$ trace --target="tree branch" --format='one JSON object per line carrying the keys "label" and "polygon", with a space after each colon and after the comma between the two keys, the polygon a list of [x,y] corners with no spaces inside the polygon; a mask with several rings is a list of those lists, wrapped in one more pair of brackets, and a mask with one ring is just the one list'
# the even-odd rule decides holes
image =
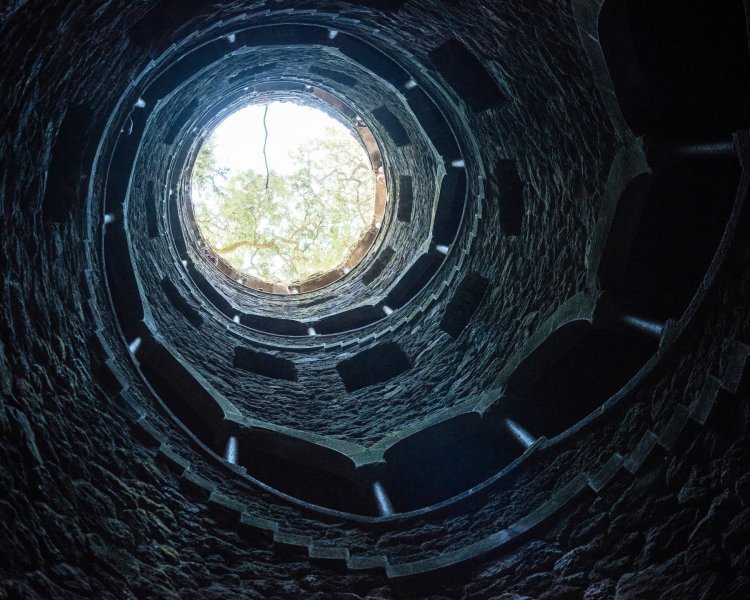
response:
{"label": "tree branch", "polygon": [[276,244],[267,242],[265,243],[254,242],[247,240],[242,240],[220,248],[214,248],[214,252],[218,254],[223,254],[231,252],[239,248],[244,247],[259,249],[266,248],[274,248]]}

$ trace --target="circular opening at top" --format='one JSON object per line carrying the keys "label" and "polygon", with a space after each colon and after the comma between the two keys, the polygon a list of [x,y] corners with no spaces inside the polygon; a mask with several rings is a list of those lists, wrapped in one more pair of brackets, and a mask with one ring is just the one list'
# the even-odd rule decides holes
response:
{"label": "circular opening at top", "polygon": [[221,270],[246,286],[274,293],[296,293],[315,290],[343,277],[362,260],[372,246],[382,224],[386,194],[385,181],[380,153],[368,128],[356,116],[350,126],[320,108],[283,100],[270,100],[249,105],[230,114],[212,132],[199,149],[192,176],[192,218],[204,250]]}

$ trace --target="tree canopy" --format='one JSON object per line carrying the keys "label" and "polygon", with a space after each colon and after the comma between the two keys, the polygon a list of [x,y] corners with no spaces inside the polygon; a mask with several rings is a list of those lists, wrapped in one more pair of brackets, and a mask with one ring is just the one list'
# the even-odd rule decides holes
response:
{"label": "tree canopy", "polygon": [[323,136],[307,139],[289,155],[293,166],[291,173],[280,174],[272,168],[267,174],[249,170],[231,172],[217,163],[214,141],[209,138],[198,153],[193,176],[193,209],[198,228],[209,247],[239,272],[267,282],[286,284],[299,283],[342,266],[373,224],[375,207],[375,179],[368,155],[358,140],[351,134],[328,127]]}

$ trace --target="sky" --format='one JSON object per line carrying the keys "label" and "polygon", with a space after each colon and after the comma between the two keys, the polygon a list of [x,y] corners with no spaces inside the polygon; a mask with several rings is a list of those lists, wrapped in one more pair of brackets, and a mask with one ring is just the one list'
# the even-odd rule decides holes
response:
{"label": "sky", "polygon": [[[288,157],[290,152],[300,146],[305,139],[321,135],[327,127],[334,127],[349,134],[348,128],[322,111],[317,109],[288,102],[277,102],[268,103],[267,126],[269,133],[267,145],[267,153],[269,168],[281,174],[289,174],[294,168]],[[249,169],[265,174],[265,168],[262,151],[264,139],[263,117],[264,105],[256,104],[239,110],[231,115],[218,126],[211,135],[216,141],[215,153],[218,166],[229,167],[232,171]]]}

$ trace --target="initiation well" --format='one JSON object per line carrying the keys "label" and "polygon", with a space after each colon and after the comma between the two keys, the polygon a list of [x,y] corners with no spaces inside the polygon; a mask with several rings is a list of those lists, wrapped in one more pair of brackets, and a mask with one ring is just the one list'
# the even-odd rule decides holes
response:
{"label": "initiation well", "polygon": [[[331,2],[107,2],[96,6],[28,0],[2,8],[2,260],[4,275],[0,343],[2,466],[0,590],[10,597],[467,597],[743,597],[747,595],[747,357],[750,351],[747,256],[748,102],[750,71],[745,3],[667,2],[656,8],[636,0],[552,2],[395,1]],[[377,148],[384,181],[381,226],[358,265],[309,287],[249,285],[202,251],[190,227],[191,173],[202,142],[217,123],[249,99],[287,99],[330,112],[358,131],[374,168]]]}

